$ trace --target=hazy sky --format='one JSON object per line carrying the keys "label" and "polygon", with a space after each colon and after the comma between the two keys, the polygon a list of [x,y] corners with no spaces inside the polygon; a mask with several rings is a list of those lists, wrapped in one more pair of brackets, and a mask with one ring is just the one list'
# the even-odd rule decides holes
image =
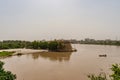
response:
{"label": "hazy sky", "polygon": [[64,38],[62,39],[82,39],[87,37],[91,38],[100,39],[109,39],[107,38],[114,39],[120,39],[120,0],[0,0],[0,40],[12,39],[25,40],[53,39],[57,38],[58,39]]}

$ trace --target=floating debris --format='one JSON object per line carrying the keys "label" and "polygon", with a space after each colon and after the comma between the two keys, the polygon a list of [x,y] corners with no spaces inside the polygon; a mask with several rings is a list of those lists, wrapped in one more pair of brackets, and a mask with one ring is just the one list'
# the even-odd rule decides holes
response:
{"label": "floating debris", "polygon": [[24,54],[21,53],[17,53],[16,55],[20,56]]}

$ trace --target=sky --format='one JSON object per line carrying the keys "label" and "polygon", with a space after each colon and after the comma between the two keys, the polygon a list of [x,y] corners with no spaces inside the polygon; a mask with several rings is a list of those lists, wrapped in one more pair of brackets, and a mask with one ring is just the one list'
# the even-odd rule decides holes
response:
{"label": "sky", "polygon": [[101,39],[120,39],[120,0],[0,0],[0,40],[40,40],[47,39],[45,40],[60,39],[78,39],[78,40],[86,38]]}

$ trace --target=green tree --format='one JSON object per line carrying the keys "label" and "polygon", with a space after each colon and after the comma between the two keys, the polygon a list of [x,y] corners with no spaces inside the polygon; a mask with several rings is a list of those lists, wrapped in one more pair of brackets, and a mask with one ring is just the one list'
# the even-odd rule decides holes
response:
{"label": "green tree", "polygon": [[42,49],[48,49],[48,42],[44,41],[45,42],[40,41],[42,42],[39,42],[39,47]]}
{"label": "green tree", "polygon": [[118,64],[113,64],[115,65],[112,65],[111,71],[112,69],[113,73],[110,77],[113,79],[111,80],[120,80],[120,68]]}
{"label": "green tree", "polygon": [[16,75],[13,74],[9,71],[5,71],[3,67],[4,63],[0,61],[0,80],[15,80],[16,79]]}
{"label": "green tree", "polygon": [[38,49],[39,47],[39,42],[37,41],[33,41],[32,44],[33,49]]}
{"label": "green tree", "polygon": [[51,41],[50,43],[49,41],[48,48],[49,50],[53,51],[57,51],[58,47],[58,42],[56,41]]}

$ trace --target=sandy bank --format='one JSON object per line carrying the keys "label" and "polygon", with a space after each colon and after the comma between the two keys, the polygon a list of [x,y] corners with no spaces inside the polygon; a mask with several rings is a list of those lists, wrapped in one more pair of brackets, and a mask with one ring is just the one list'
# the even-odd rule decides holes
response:
{"label": "sandy bank", "polygon": [[48,50],[41,50],[29,49],[3,49],[5,50],[0,50],[0,52],[5,51],[11,51],[9,52],[14,51],[15,53],[13,54],[19,54],[17,53],[26,54],[31,53],[44,52],[48,52]]}

